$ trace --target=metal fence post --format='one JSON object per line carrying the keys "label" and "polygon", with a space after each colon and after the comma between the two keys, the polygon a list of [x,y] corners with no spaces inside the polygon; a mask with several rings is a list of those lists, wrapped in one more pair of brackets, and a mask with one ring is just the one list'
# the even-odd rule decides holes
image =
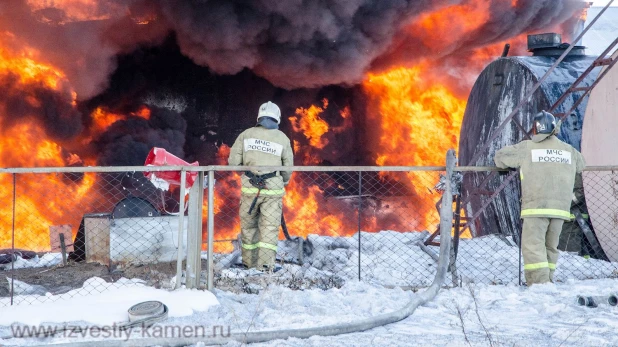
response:
{"label": "metal fence post", "polygon": [[187,218],[188,216],[187,240],[186,281],[186,288],[200,288],[201,262],[202,230],[202,215],[204,183],[204,173],[200,170],[197,180],[191,188],[189,194],[189,200]]}
{"label": "metal fence post", "polygon": [[185,200],[186,171],[183,167],[181,170],[181,180],[179,200],[179,218],[178,241],[178,250],[176,278],[175,289],[179,289],[181,285],[182,271],[182,265],[184,253],[183,250],[184,244],[183,239]]}
{"label": "metal fence post", "polygon": [[12,236],[11,243],[12,251],[11,256],[13,260],[11,263],[11,277],[10,296],[10,300],[11,306],[13,305],[14,291],[14,274],[15,268],[14,270],[15,256],[15,221],[16,199],[16,175],[17,174],[13,173],[13,192],[12,215]]}
{"label": "metal fence post", "polygon": [[[522,244],[521,240],[523,233],[523,217],[522,219],[520,215],[519,223],[520,222],[518,233],[517,235],[513,235],[513,239],[517,238],[516,242],[518,246],[518,282],[520,286],[523,284],[522,281]],[[518,179],[517,182],[518,187],[518,191],[519,191],[521,195],[521,179]],[[520,207],[521,205],[521,196],[520,198]],[[521,177],[520,175],[517,177]]]}
{"label": "metal fence post", "polygon": [[207,230],[208,234],[207,253],[207,290],[213,290],[213,279],[214,275],[213,268],[213,258],[214,250],[213,252],[214,234],[214,171],[210,170],[208,173],[208,213]]}
{"label": "metal fence post", "polygon": [[[454,287],[458,287],[458,280],[459,278],[457,270],[457,258],[458,250],[460,235],[460,220],[459,216],[460,208],[460,195],[457,194],[455,197],[455,211],[454,213],[455,219],[453,227],[454,234],[453,237],[453,241],[451,245],[451,257],[449,266],[449,270],[452,276],[452,282]],[[451,187],[452,191],[454,189]]]}
{"label": "metal fence post", "polygon": [[358,215],[358,274],[359,282],[361,279],[361,222],[362,200],[362,171],[359,171],[359,181],[358,192],[359,196]]}

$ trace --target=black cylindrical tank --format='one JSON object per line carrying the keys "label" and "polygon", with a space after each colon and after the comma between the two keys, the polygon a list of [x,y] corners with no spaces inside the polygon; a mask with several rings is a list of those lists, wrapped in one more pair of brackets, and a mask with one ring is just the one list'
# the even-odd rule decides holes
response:
{"label": "black cylindrical tank", "polygon": [[[542,78],[563,51],[551,53],[559,55],[539,56],[517,56],[500,58],[487,66],[479,76],[470,93],[461,127],[459,147],[459,165],[488,166],[495,166],[493,159],[496,151],[504,146],[517,143],[523,139],[524,133],[511,121],[485,150],[480,150],[494,133],[494,129],[506,118],[532,88],[535,83]],[[582,49],[564,59],[533,94],[531,98],[514,118],[527,130],[531,129],[531,120],[539,110],[548,110],[586,69],[590,66],[595,57],[583,55]],[[520,213],[519,186],[517,180],[513,180],[500,195],[496,197],[477,220],[469,225],[473,236],[500,233],[507,235],[517,235],[520,225]],[[462,197],[470,201],[463,206],[466,216],[472,216],[498,187],[505,178],[500,176],[490,180],[483,188],[477,188],[489,173],[469,173],[464,175]],[[557,136],[580,151],[582,125],[586,106],[586,99],[573,112],[565,118]],[[583,92],[577,92],[571,94],[553,113],[566,113]],[[593,71],[577,87],[591,86],[599,72]],[[471,162],[476,153],[480,152],[479,160]]]}

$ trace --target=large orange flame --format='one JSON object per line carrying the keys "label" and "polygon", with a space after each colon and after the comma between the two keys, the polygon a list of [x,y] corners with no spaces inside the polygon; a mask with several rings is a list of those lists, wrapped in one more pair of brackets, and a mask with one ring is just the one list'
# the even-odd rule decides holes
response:
{"label": "large orange flame", "polygon": [[376,164],[381,165],[425,166],[440,165],[444,162],[444,153],[450,148],[457,148],[459,131],[463,117],[466,102],[454,96],[446,86],[434,83],[423,79],[421,73],[423,66],[419,66],[412,68],[397,68],[380,75],[370,74],[363,86],[374,103],[369,116],[377,119],[376,124],[381,128],[376,132],[380,134],[379,143],[375,146]]}
{"label": "large orange flame", "polygon": [[104,107],[100,106],[95,109],[91,114],[91,118],[93,122],[93,124],[89,130],[94,134],[101,134],[117,121],[124,120],[131,116],[136,117],[142,118],[146,120],[150,120],[151,111],[147,106],[143,105],[136,111],[128,114],[117,113],[109,110]]}
{"label": "large orange flame", "polygon": [[[423,65],[412,68],[397,68],[379,75],[370,74],[362,85],[371,99],[370,118],[374,118],[374,124],[380,129],[375,132],[380,134],[377,144],[373,146],[376,164],[380,166],[443,166],[446,151],[451,148],[458,149],[458,136],[466,104],[465,100],[457,98],[450,92],[448,87],[426,80],[422,77]],[[431,183],[427,174],[423,177],[420,173],[409,172],[403,182],[416,196],[417,205],[412,218],[418,220],[421,227],[428,228],[436,219],[436,211],[433,207],[439,196],[427,194],[431,184],[437,183],[437,177],[431,177],[435,180]],[[401,181],[404,176],[381,174],[385,177]]]}
{"label": "large orange flame", "polygon": [[[12,34],[8,32],[0,33],[0,76],[11,76],[16,78],[19,85],[26,86],[39,85],[56,91],[69,93],[74,102],[76,98],[75,92],[70,87],[70,83],[66,77],[65,73],[50,64],[43,62],[43,54],[37,50],[26,45],[20,44],[18,39]],[[29,102],[35,103],[38,101],[30,99]]]}
{"label": "large orange flame", "polygon": [[[2,217],[0,221],[0,248],[11,247],[11,234],[15,232],[15,246],[36,250],[46,250],[50,248],[49,233],[49,226],[71,223],[79,223],[79,220],[67,220],[67,216],[74,215],[75,206],[88,207],[92,202],[94,197],[87,193],[95,183],[95,174],[88,174],[75,176],[59,174],[25,174],[15,175],[15,186],[12,175],[4,174],[0,176],[0,201],[6,202],[0,210]],[[62,71],[49,64],[41,62],[41,53],[24,45],[18,49],[13,35],[5,33],[0,35],[0,78],[11,79],[14,91],[26,95],[25,101],[34,107],[41,107],[41,102],[33,91],[39,88],[51,89],[67,97],[75,107],[76,95]],[[82,159],[75,154],[67,152],[60,144],[50,139],[40,125],[27,116],[22,119],[9,123],[0,130],[0,167],[58,167],[81,163]],[[6,121],[9,117],[6,105],[0,104],[0,120]],[[15,209],[15,229],[12,223],[14,189],[17,202]],[[75,233],[78,225],[74,225]]]}
{"label": "large orange flame", "polygon": [[328,140],[321,137],[329,130],[327,122],[320,118],[320,114],[328,107],[328,99],[322,99],[323,107],[320,107],[313,105],[306,109],[301,107],[296,110],[296,116],[289,117],[295,132],[302,132],[309,141],[310,145],[315,148],[321,149],[328,144]]}
{"label": "large orange flame", "polygon": [[[0,231],[0,248],[11,248],[13,201],[14,188],[16,197],[15,214],[15,247],[41,251],[50,249],[49,230],[50,226],[72,223],[76,233],[79,220],[66,217],[76,216],[75,207],[85,208],[94,202],[95,196],[89,193],[96,180],[95,174],[88,173],[76,180],[71,179],[71,175],[61,174],[16,174],[14,186],[12,174],[0,174],[0,200],[5,202],[0,210]],[[35,124],[19,124],[3,131],[0,143],[0,152],[4,154],[0,160],[0,165],[4,167],[43,167],[48,166],[61,167],[76,159],[75,155],[64,154],[62,148],[57,144],[46,139],[44,131]]]}
{"label": "large orange flame", "polygon": [[420,39],[427,47],[431,47],[437,51],[441,51],[450,47],[456,47],[455,42],[461,40],[468,33],[472,32],[486,22],[489,17],[489,11],[490,1],[480,0],[467,1],[463,4],[448,6],[434,12],[422,14],[417,22],[416,20],[411,27],[411,31],[415,37]]}

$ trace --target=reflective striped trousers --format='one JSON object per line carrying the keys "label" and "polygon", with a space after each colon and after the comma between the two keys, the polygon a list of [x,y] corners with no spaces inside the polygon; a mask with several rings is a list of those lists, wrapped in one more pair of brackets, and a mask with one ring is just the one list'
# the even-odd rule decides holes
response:
{"label": "reflective striped trousers", "polygon": [[524,270],[527,285],[542,283],[553,282],[553,276],[558,258],[558,252],[557,248],[561,231],[564,221],[563,219],[538,217],[529,217],[524,218],[522,235],[522,252],[524,263]]}

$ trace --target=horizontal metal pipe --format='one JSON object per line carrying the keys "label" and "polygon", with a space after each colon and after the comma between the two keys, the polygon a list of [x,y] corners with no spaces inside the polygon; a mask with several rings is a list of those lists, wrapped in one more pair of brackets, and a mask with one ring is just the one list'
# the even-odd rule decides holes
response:
{"label": "horizontal metal pipe", "polygon": [[0,173],[76,173],[99,172],[103,173],[122,172],[137,172],[150,171],[154,172],[167,171],[204,171],[202,170],[195,170],[196,166],[120,166],[114,167],[92,166],[86,167],[58,167],[14,168],[0,168]]}
{"label": "horizontal metal pipe", "polygon": [[613,293],[609,295],[608,302],[610,306],[617,306],[618,304],[618,293]]}
{"label": "horizontal metal pipe", "polygon": [[578,305],[592,307],[593,300],[592,297],[578,295],[577,297],[577,301]]}
{"label": "horizontal metal pipe", "polygon": [[578,295],[577,298],[577,303],[581,306],[593,307],[597,307],[602,304],[608,304],[606,305],[616,306],[616,297],[611,295],[599,296],[588,296]]}
{"label": "horizontal metal pipe", "polygon": [[[0,168],[0,173],[12,174],[13,173],[21,174],[36,173],[79,173],[98,172],[103,173],[126,172],[151,172],[174,171],[200,172],[201,171],[223,171],[240,172],[249,170],[272,171],[278,171],[289,170],[297,172],[342,172],[349,171],[356,172],[360,171],[365,172],[382,172],[445,171],[445,167],[441,166],[327,166],[292,166],[288,167],[280,166],[129,166],[107,167],[93,166],[95,167],[50,167],[28,168]],[[501,169],[496,167],[484,166],[462,166],[452,169],[458,172],[477,172],[500,171],[509,171],[506,169]],[[618,166],[592,166],[584,169],[584,171],[618,171]]]}
{"label": "horizontal metal pipe", "polygon": [[[405,172],[412,171],[444,171],[446,167],[436,166],[331,166],[243,166],[133,166],[101,167],[49,167],[27,168],[0,168],[0,173],[72,173],[95,172],[144,172],[151,171],[155,172],[166,171],[180,171],[182,170],[190,172],[209,171],[234,171],[241,172],[250,170],[269,171],[281,171],[288,170],[300,172],[322,172],[345,171],[401,171]],[[463,168],[458,169],[473,171],[501,170],[495,167],[475,167]]]}

